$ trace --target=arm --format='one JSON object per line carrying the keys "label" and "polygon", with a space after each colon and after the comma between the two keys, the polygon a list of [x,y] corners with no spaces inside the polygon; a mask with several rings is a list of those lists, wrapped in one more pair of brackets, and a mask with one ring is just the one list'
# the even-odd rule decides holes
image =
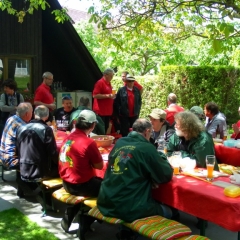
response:
{"label": "arm", "polygon": [[140,91],[140,95],[142,95],[143,91],[143,87],[138,91]]}
{"label": "arm", "polygon": [[95,164],[93,164],[93,166],[96,170],[97,169],[101,170],[103,167],[103,162]]}
{"label": "arm", "polygon": [[16,108],[16,106],[10,106],[6,105],[5,96],[5,94],[1,94],[0,103],[0,110],[3,112],[9,112],[9,113],[15,110]]}
{"label": "arm", "polygon": [[50,109],[52,109],[52,110],[56,109],[56,105],[54,103],[48,104],[46,104],[40,101],[34,101],[34,105],[36,106],[43,105]]}
{"label": "arm", "polygon": [[94,97],[92,98],[100,99],[104,99],[109,98],[114,99],[115,98],[115,94],[97,94],[92,96]]}

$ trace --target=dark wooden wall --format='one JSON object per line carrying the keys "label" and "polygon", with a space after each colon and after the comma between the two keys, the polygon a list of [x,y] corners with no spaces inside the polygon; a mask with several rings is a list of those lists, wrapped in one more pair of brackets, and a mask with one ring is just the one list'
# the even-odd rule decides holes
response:
{"label": "dark wooden wall", "polygon": [[[35,89],[38,83],[38,79],[42,72],[42,19],[42,15],[41,11],[35,11],[33,15],[27,14],[24,19],[23,23],[19,23],[17,17],[9,14],[5,11],[0,11],[0,27],[1,31],[0,38],[0,55],[22,56],[31,57],[32,59],[32,66],[31,66],[33,81],[33,88]],[[12,0],[15,9],[22,10],[24,6],[24,1],[20,0]]]}

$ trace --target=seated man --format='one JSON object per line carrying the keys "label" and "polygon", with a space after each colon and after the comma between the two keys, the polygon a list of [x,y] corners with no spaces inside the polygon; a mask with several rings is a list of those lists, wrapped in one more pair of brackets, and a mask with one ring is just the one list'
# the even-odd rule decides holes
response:
{"label": "seated man", "polygon": [[189,110],[196,115],[199,119],[199,120],[203,121],[205,118],[205,116],[202,108],[198,106],[194,106]]}
{"label": "seated man", "polygon": [[[19,104],[16,111],[16,115],[13,116],[8,119],[6,123],[4,128],[3,133],[1,140],[0,151],[0,160],[1,158],[3,164],[6,168],[19,170],[19,159],[17,153],[16,145],[17,139],[16,135],[19,128],[29,122],[32,116],[32,105],[29,103],[24,102]],[[20,186],[20,174],[18,170],[17,172],[18,191],[17,194],[20,197],[24,196]]]}
{"label": "seated man", "polygon": [[34,118],[29,124],[22,126],[18,129],[17,136],[17,146],[20,164],[20,169],[21,179],[27,182],[30,188],[34,189],[38,186],[35,184],[30,183],[38,182],[44,178],[53,177],[58,177],[57,152],[56,142],[54,137],[52,128],[48,126],[45,122],[49,115],[49,109],[43,105],[38,105],[34,111]]}
{"label": "seated man", "polygon": [[53,115],[55,116],[56,126],[57,124],[57,130],[64,131],[70,131],[70,117],[72,113],[76,110],[73,106],[72,98],[70,96],[66,96],[62,98],[62,106],[64,106],[55,110]]}
{"label": "seated man", "polygon": [[[88,97],[81,97],[80,99],[78,108],[71,114],[70,119],[70,123],[69,121],[70,127],[70,129],[71,131],[73,127],[74,129],[74,122],[76,122],[78,118],[78,117],[82,110],[92,110],[89,107],[90,101]],[[92,132],[98,135],[104,135],[105,133],[105,127],[104,122],[103,122],[101,117],[97,115],[96,114],[97,122],[97,123],[95,127]]]}
{"label": "seated man", "polygon": [[158,145],[158,141],[162,135],[163,136],[164,136],[165,141],[168,142],[171,136],[175,131],[174,127],[170,126],[170,125],[166,120],[166,112],[161,109],[155,108],[157,109],[153,109],[151,113],[149,114],[150,122],[151,120],[153,130],[151,134],[150,141],[151,142],[156,146],[157,149]]}
{"label": "seated man", "polygon": [[[127,137],[121,138],[118,140],[109,155],[108,167],[98,196],[97,204],[100,211],[104,216],[114,217],[119,218],[127,222],[131,222],[137,219],[154,215],[161,215],[168,218],[172,218],[172,212],[170,208],[162,204],[155,201],[152,197],[151,190],[153,185],[169,182],[172,178],[173,171],[164,154],[158,153],[154,146],[149,141],[152,130],[152,125],[147,119],[137,119],[133,125],[133,131],[129,133]],[[122,235],[123,231],[119,234]]]}
{"label": "seated man", "polygon": [[216,138],[219,133],[219,136],[222,140],[224,137],[224,132],[227,128],[226,119],[224,115],[220,112],[217,104],[213,102],[208,102],[210,103],[205,104],[204,108],[204,112],[207,118],[206,117],[206,122],[205,126],[208,133],[214,138]]}
{"label": "seated man", "polygon": [[[79,196],[97,197],[98,195],[102,180],[101,178],[96,177],[94,169],[103,169],[103,160],[101,155],[94,140],[88,137],[88,136],[92,131],[97,123],[96,115],[93,111],[89,110],[83,110],[80,114],[77,121],[76,126],[76,130],[69,135],[64,141],[61,148],[59,156],[59,170],[60,176],[63,180],[63,186],[68,193]],[[74,218],[77,213],[79,206],[68,207],[64,217],[61,223],[63,229],[67,232]]]}
{"label": "seated man", "polygon": [[[167,155],[170,156],[172,155],[174,151],[181,151],[182,158],[188,157],[191,159],[196,160],[197,167],[206,168],[206,155],[215,155],[214,148],[214,144],[211,135],[206,132],[202,123],[194,113],[188,111],[183,112],[175,114],[175,128],[176,132],[170,137],[169,142],[167,148]],[[214,169],[218,171],[218,166],[216,161]]]}

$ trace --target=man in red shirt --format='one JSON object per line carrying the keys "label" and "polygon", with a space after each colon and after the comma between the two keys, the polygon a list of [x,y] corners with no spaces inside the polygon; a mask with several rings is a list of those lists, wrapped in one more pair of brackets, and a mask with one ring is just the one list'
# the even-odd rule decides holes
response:
{"label": "man in red shirt", "polygon": [[[96,177],[95,170],[93,169],[103,169],[103,160],[101,155],[94,140],[88,137],[95,127],[97,123],[96,115],[93,111],[89,110],[83,110],[79,115],[76,125],[76,130],[69,135],[64,141],[59,154],[59,172],[60,176],[63,180],[63,186],[66,191],[73,195],[93,197],[97,197],[98,195],[102,180],[101,178]],[[62,220],[61,224],[63,229],[67,232],[74,218],[78,211],[79,206],[67,207],[63,220]]]}
{"label": "man in red shirt", "polygon": [[167,114],[166,119],[169,123],[170,125],[174,124],[174,117],[176,113],[184,111],[184,108],[178,105],[177,104],[177,97],[174,93],[170,93],[168,96],[167,100],[168,108],[164,110]]}
{"label": "man in red shirt", "polygon": [[103,73],[103,77],[95,83],[93,91],[93,99],[94,97],[93,109],[102,119],[105,125],[105,132],[106,132],[109,126],[110,117],[112,116],[113,110],[113,103],[114,99],[116,96],[116,94],[113,94],[112,91],[111,81],[113,78],[114,74],[114,70],[110,68],[107,68]]}
{"label": "man in red shirt", "polygon": [[[142,85],[140,85],[135,79],[134,84],[134,86],[137,87],[140,92],[141,96],[143,92],[143,88]],[[130,73],[127,71],[123,71],[122,74],[122,80],[124,84],[125,87],[126,85],[126,76]]]}
{"label": "man in red shirt", "polygon": [[43,82],[42,83],[36,90],[34,96],[34,105],[37,106],[42,105],[46,106],[49,110],[49,119],[46,121],[52,121],[52,116],[51,112],[56,108],[56,105],[54,103],[54,98],[50,90],[52,89],[50,88],[53,82],[53,74],[50,72],[44,72],[42,78],[43,78]]}

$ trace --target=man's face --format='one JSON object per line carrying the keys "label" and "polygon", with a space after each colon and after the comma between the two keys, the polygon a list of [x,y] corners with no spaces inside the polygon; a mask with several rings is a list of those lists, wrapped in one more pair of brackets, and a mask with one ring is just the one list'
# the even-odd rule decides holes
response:
{"label": "man's face", "polygon": [[126,80],[126,76],[127,74],[126,73],[122,73],[122,81],[125,82]]}
{"label": "man's face", "polygon": [[63,105],[64,111],[69,112],[73,109],[73,107],[72,100],[63,100],[62,107]]}
{"label": "man's face", "polygon": [[107,81],[109,82],[113,79],[114,73],[108,73],[110,74],[105,74],[104,76]]}
{"label": "man's face", "polygon": [[32,116],[33,109],[31,108],[26,114],[26,122],[29,122],[31,120]]}
{"label": "man's face", "polygon": [[210,111],[205,108],[207,107],[204,107],[204,113],[206,117],[210,117],[211,116],[211,112]]}
{"label": "man's face", "polygon": [[159,128],[161,124],[160,120],[159,119],[155,119],[150,116],[149,115],[150,121],[151,123],[154,131],[158,129],[159,129]]}
{"label": "man's face", "polygon": [[43,81],[44,81],[44,82],[47,86],[51,86],[53,82],[53,76],[47,76],[49,77],[45,77]]}
{"label": "man's face", "polygon": [[175,129],[177,136],[181,136],[179,137],[184,136],[184,133],[181,129],[180,121],[178,120],[174,121],[176,122],[175,125]]}
{"label": "man's face", "polygon": [[127,87],[132,88],[133,88],[134,84],[134,81],[125,80]]}

